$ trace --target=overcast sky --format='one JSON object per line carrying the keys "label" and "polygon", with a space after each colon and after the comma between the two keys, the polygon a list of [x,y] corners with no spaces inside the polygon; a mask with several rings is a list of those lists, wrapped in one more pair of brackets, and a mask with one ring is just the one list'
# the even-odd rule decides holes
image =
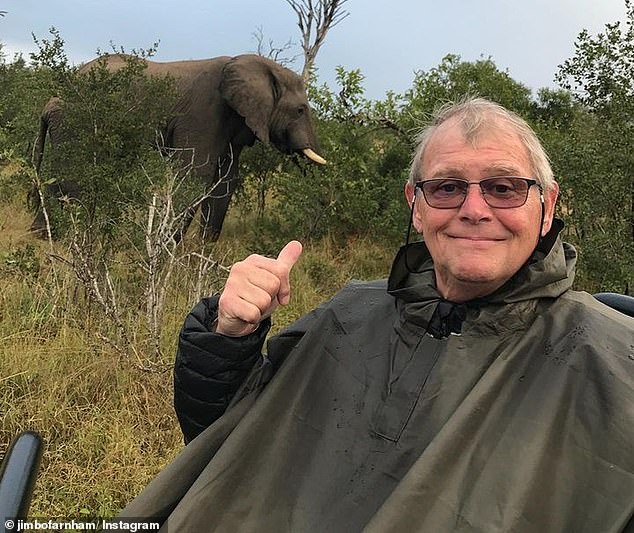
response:
{"label": "overcast sky", "polygon": [[[499,68],[507,70],[512,77],[533,89],[555,86],[553,81],[558,65],[573,55],[575,38],[584,27],[594,34],[604,29],[604,24],[625,19],[624,0],[350,0],[344,5],[350,16],[332,29],[317,57],[319,80],[334,88],[335,68],[340,65],[348,69],[360,69],[365,78],[366,97],[381,100],[387,91],[403,92],[410,87],[416,70],[427,70],[437,65],[447,53],[456,53],[466,61],[490,56]],[[291,39],[295,47],[287,56],[300,54],[300,36],[295,14],[285,0],[234,0],[222,2],[213,0],[0,0],[0,9],[7,12],[0,20],[0,41],[9,57],[22,50],[26,59],[35,48],[31,34],[40,39],[50,38],[49,27],[56,27],[65,42],[65,50],[71,62],[78,64],[94,57],[98,49],[110,51],[110,42],[127,50],[149,48],[155,41],[160,41],[157,61],[192,59],[254,52],[258,46],[254,34],[261,30],[266,40],[279,47]],[[299,56],[291,68],[300,72],[304,59]]]}

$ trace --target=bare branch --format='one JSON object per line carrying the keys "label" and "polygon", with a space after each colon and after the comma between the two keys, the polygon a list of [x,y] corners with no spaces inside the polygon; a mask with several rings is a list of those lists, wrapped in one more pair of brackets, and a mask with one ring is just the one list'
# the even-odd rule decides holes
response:
{"label": "bare branch", "polygon": [[[147,171],[145,175],[154,191],[148,209],[146,227],[144,228],[145,246],[142,262],[147,278],[145,293],[146,301],[146,323],[152,340],[155,359],[160,359],[160,341],[161,325],[170,282],[177,268],[190,269],[189,263],[193,254],[181,252],[174,237],[180,232],[184,220],[190,217],[202,202],[212,197],[216,187],[226,176],[222,176],[204,193],[180,211],[175,208],[174,201],[178,191],[186,180],[191,180],[191,173],[194,167],[194,154],[192,151],[190,162],[178,171],[170,172],[162,178],[162,184],[158,186]],[[203,281],[212,269],[224,268],[202,250],[200,254],[195,254],[198,258],[197,276],[194,284],[196,293],[203,285]],[[228,168],[233,164],[233,155],[230,151]],[[222,164],[218,163],[218,168],[222,168]]]}
{"label": "bare branch", "polygon": [[411,133],[403,129],[403,128],[386,115],[370,114],[363,110],[356,110],[349,100],[349,96],[344,88],[339,92],[339,99],[347,113],[342,117],[340,117],[340,120],[358,124],[368,127],[373,127],[375,130],[386,129],[392,130],[407,142],[411,142]]}
{"label": "bare branch", "polygon": [[35,175],[32,181],[32,186],[37,196],[37,200],[39,203],[38,207],[41,211],[44,221],[46,236],[51,252],[53,249],[53,240],[49,214],[45,199],[42,182],[37,171],[36,170]]}
{"label": "bare branch", "polygon": [[87,231],[80,232],[78,221],[72,212],[70,215],[73,229],[73,233],[70,244],[71,255],[70,259],[54,254],[50,254],[51,258],[58,260],[70,268],[87,292],[91,301],[95,302],[101,309],[106,317],[114,324],[117,333],[114,337],[118,340],[110,339],[110,343],[120,354],[126,354],[129,349],[139,358],[138,354],[131,340],[119,310],[115,291],[108,266],[104,260],[100,262],[101,270],[96,267],[96,257],[94,251],[94,246]]}
{"label": "bare branch", "polygon": [[273,40],[269,39],[265,45],[265,40],[262,28],[260,25],[252,34],[257,44],[256,53],[261,56],[266,57],[282,65],[287,67],[297,60],[298,55],[288,57],[289,52],[294,44],[291,38],[280,47],[275,46]]}
{"label": "bare branch", "polygon": [[323,44],[329,30],[348,16],[349,12],[343,10],[343,6],[348,0],[305,0],[286,0],[298,17],[298,26],[302,35],[302,45],[305,60],[302,72],[303,80],[308,81],[315,62],[318,51]]}

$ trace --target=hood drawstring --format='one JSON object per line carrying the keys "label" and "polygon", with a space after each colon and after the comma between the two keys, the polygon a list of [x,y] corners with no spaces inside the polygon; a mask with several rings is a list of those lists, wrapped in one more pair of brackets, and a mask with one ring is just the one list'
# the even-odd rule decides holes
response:
{"label": "hood drawstring", "polygon": [[458,304],[443,300],[439,302],[430,320],[426,331],[435,338],[440,339],[447,337],[452,333],[460,334],[462,326],[467,314],[467,307],[463,304]]}

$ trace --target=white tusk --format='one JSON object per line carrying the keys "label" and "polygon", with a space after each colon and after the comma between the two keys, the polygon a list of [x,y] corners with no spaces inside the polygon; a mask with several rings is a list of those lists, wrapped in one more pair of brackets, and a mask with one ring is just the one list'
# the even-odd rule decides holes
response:
{"label": "white tusk", "polygon": [[327,162],[324,158],[319,155],[309,148],[305,148],[302,152],[308,158],[316,163],[323,165],[325,165]]}

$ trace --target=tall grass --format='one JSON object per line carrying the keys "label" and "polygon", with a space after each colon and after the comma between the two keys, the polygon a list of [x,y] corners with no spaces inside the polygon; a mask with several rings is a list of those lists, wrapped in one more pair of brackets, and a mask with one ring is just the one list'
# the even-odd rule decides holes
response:
{"label": "tall grass", "polygon": [[[178,331],[191,304],[187,295],[182,293],[187,271],[175,277],[171,304],[164,317],[162,347],[163,358],[152,372],[141,370],[134,360],[124,357],[95,335],[100,317],[90,306],[70,274],[47,258],[48,245],[28,234],[30,215],[17,198],[13,203],[0,206],[0,454],[4,451],[13,437],[21,430],[36,430],[43,436],[45,444],[42,466],[31,506],[31,515],[47,517],[108,516],[115,514],[141,490],[182,448],[182,438],[172,405],[172,365]],[[330,297],[350,279],[371,279],[386,276],[394,251],[393,246],[360,238],[343,247],[327,237],[318,243],[305,243],[304,254],[291,274],[292,292],[290,305],[280,308],[274,317],[273,333]],[[214,248],[214,255],[226,265],[253,252],[261,252],[256,220],[234,214],[228,221],[223,237]],[[143,328],[142,317],[133,311],[128,315],[138,321],[138,331]],[[224,276],[218,275],[215,290],[222,286]]]}

